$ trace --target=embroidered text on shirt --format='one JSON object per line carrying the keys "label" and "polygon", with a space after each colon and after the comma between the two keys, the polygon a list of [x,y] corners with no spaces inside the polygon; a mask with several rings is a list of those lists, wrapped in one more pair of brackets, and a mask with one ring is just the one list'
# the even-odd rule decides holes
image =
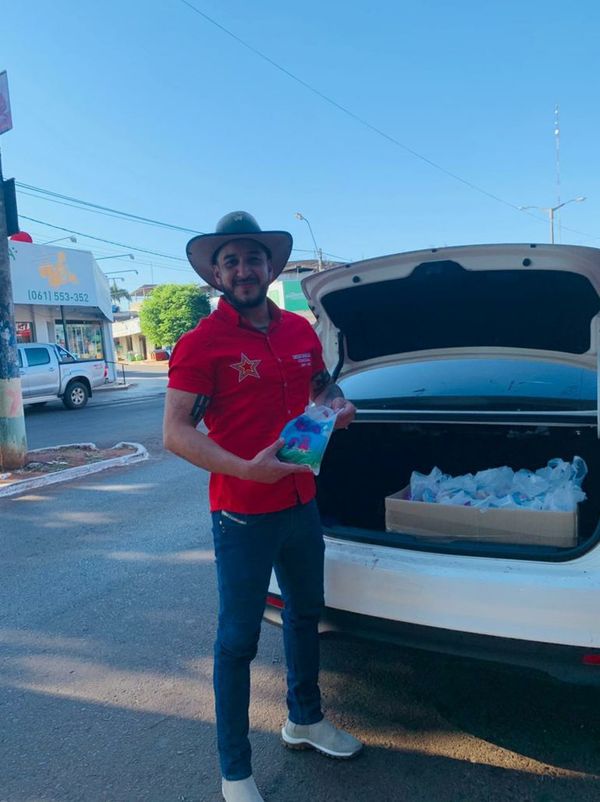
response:
{"label": "embroidered text on shirt", "polygon": [[306,353],[295,354],[292,358],[298,362],[302,367],[310,367],[312,363],[312,360],[310,352],[304,352]]}

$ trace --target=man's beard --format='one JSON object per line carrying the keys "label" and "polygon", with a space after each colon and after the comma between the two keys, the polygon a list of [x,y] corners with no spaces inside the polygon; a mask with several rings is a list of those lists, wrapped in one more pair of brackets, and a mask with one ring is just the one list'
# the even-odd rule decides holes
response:
{"label": "man's beard", "polygon": [[233,308],[239,311],[246,309],[253,309],[263,304],[267,296],[267,288],[264,286],[255,298],[244,300],[238,299],[233,293],[228,290],[222,289],[223,295]]}

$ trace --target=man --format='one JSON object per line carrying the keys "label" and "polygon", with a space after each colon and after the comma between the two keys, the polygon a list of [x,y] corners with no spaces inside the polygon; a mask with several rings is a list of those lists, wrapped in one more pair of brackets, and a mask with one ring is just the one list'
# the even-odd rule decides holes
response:
{"label": "man", "polygon": [[[252,215],[237,211],[220,219],[215,233],[195,237],[187,245],[187,255],[194,269],[205,281],[223,292],[216,310],[180,339],[171,357],[164,426],[165,447],[210,473],[210,496],[220,607],[214,662],[214,682],[218,744],[222,775],[222,791],[225,802],[262,802],[252,775],[248,716],[251,660],[255,657],[271,571],[274,567],[284,602],[283,629],[287,669],[289,715],[281,733],[284,744],[294,748],[313,748],[331,757],[350,758],[359,752],[363,745],[352,736],[334,727],[322,715],[318,683],[319,653],[317,626],[323,603],[323,537],[315,501],[315,482],[309,467],[280,462],[276,455],[283,442],[278,437],[285,423],[303,412],[309,399],[337,410],[336,428],[349,426],[356,412],[326,371],[319,341],[306,319],[282,310],[267,298],[268,287],[287,263],[293,242],[289,232],[261,230]],[[208,430],[207,435],[195,429],[202,418]]]}

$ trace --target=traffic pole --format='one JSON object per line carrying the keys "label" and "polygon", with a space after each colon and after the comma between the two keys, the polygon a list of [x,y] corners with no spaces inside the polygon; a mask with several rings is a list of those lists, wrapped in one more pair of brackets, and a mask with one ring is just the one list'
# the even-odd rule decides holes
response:
{"label": "traffic pole", "polygon": [[5,196],[0,153],[0,471],[14,470],[24,466],[27,452],[27,445],[16,337],[16,332],[8,244]]}

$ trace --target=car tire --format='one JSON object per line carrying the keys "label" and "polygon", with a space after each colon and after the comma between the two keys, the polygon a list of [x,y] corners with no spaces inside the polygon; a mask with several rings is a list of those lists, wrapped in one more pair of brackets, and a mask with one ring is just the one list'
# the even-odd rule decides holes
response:
{"label": "car tire", "polygon": [[89,398],[90,393],[87,386],[82,381],[72,381],[68,383],[62,399],[64,406],[69,409],[81,409],[86,405]]}

